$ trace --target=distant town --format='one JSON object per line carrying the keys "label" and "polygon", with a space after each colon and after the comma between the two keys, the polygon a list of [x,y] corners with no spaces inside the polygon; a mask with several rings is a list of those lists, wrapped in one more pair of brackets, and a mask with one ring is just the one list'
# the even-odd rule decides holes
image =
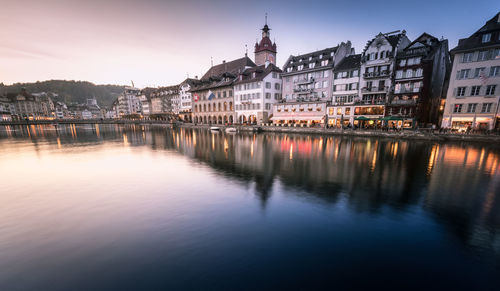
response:
{"label": "distant town", "polygon": [[369,40],[361,53],[356,53],[349,40],[328,48],[300,55],[290,55],[282,68],[276,66],[277,44],[270,39],[271,29],[266,22],[262,29],[262,38],[254,45],[254,60],[246,54],[241,58],[214,65],[202,76],[187,79],[179,84],[166,87],[139,89],[132,85],[124,90],[108,108],[101,107],[92,95],[85,103],[69,104],[57,100],[55,92],[29,92],[25,89],[0,95],[0,121],[74,119],[84,120],[97,119],[116,119],[155,120],[215,125],[260,125],[284,127],[309,127],[371,129],[392,129],[441,128],[458,132],[498,132],[500,125],[500,13],[497,13],[473,34],[460,40],[455,48],[449,50],[447,39],[436,37],[424,32],[414,40],[409,39],[405,30],[376,34]]}

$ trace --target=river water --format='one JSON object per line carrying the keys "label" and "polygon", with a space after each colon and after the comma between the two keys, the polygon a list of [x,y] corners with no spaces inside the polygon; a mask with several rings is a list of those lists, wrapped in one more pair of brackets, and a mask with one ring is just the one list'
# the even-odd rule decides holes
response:
{"label": "river water", "polygon": [[390,289],[499,290],[500,278],[500,148],[498,144],[439,143],[370,138],[283,134],[213,133],[205,129],[169,129],[158,127],[104,125],[68,126],[0,126],[0,290],[107,290],[252,289]]}

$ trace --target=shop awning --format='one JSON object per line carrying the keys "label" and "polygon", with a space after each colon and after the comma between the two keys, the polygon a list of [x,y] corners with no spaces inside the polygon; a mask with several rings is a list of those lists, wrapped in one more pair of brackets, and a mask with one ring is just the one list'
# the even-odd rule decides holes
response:
{"label": "shop awning", "polygon": [[356,120],[376,120],[380,118],[376,117],[371,117],[373,118],[362,116],[357,117],[353,118]]}

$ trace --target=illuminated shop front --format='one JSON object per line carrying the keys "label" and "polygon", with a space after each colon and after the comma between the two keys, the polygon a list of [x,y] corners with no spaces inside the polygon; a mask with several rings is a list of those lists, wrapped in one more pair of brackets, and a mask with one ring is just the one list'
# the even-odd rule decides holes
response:
{"label": "illuminated shop front", "polygon": [[381,128],[383,125],[383,121],[380,119],[384,117],[384,105],[380,106],[356,106],[354,109],[354,126],[360,128]]}
{"label": "illuminated shop front", "polygon": [[307,127],[324,125],[326,114],[326,102],[289,102],[285,103],[280,103],[273,105],[273,114],[271,119],[274,125],[281,126],[298,126]]}

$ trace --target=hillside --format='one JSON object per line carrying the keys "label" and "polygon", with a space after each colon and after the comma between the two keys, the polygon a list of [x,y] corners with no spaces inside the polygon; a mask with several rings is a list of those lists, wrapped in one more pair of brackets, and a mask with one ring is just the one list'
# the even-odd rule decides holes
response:
{"label": "hillside", "polygon": [[19,91],[24,87],[29,93],[44,92],[52,92],[58,94],[59,98],[55,101],[62,101],[68,104],[74,102],[85,103],[88,98],[95,97],[99,105],[106,107],[110,106],[116,97],[123,92],[125,86],[111,85],[96,85],[92,83],[84,81],[49,80],[47,81],[32,83],[17,83],[10,85],[5,85],[0,82],[0,94],[21,92]]}

